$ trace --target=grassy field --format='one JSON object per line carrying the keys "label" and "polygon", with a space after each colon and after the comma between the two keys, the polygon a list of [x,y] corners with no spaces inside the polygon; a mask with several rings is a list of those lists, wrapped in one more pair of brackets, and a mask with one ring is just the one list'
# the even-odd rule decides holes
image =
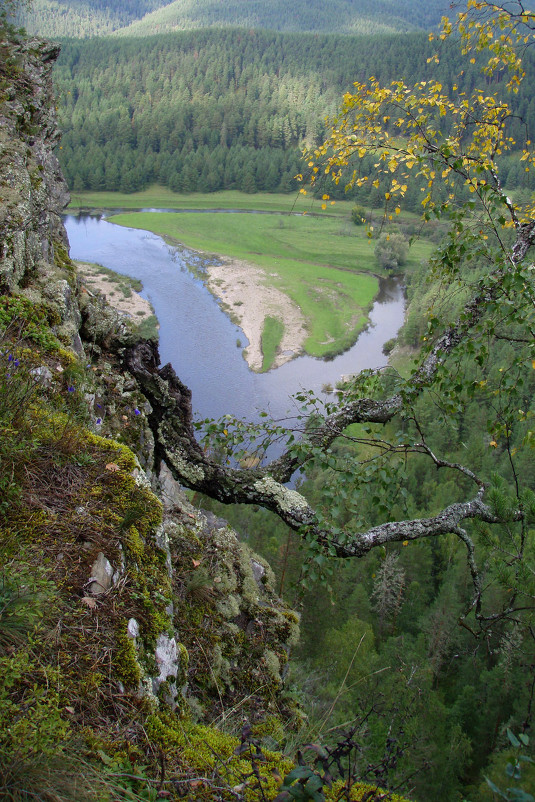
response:
{"label": "grassy field", "polygon": [[255,210],[288,213],[292,211],[312,213],[319,212],[333,216],[349,216],[353,203],[349,201],[338,201],[332,205],[328,201],[326,210],[321,210],[321,201],[316,201],[309,195],[305,196],[298,193],[284,194],[263,193],[247,194],[233,190],[228,190],[215,193],[199,193],[181,194],[175,193],[165,187],[155,185],[140,192],[127,194],[115,192],[94,192],[72,193],[69,210],[86,209],[132,209],[153,208],[186,209],[220,209]]}
{"label": "grassy field", "polygon": [[[301,309],[307,322],[309,336],[305,344],[306,352],[317,357],[337,353],[351,345],[367,321],[367,314],[379,286],[375,273],[380,273],[374,255],[374,242],[367,237],[363,227],[357,227],[339,216],[312,217],[300,215],[277,214],[267,215],[202,213],[170,213],[136,212],[112,216],[113,222],[135,228],[146,229],[196,249],[253,263],[264,269],[269,282],[286,293]],[[429,255],[430,245],[421,240],[410,251],[409,267]]]}
{"label": "grassy field", "polygon": [[[125,209],[124,213],[112,216],[114,222],[134,228],[146,229],[195,249],[253,263],[263,268],[270,283],[283,291],[300,307],[307,322],[309,336],[305,344],[306,353],[316,356],[329,356],[350,346],[367,322],[367,314],[378,289],[377,274],[381,274],[374,255],[374,242],[367,237],[364,227],[356,227],[350,222],[351,201],[339,201],[323,210],[320,203],[309,196],[260,193],[251,195],[233,191],[201,194],[197,193],[180,195],[158,185],[133,194],[109,193],[84,193],[73,196],[70,209]],[[273,214],[246,214],[190,213],[126,212],[143,208],[158,208],[204,210],[268,211]],[[430,256],[431,244],[421,239],[410,250],[407,269]],[[266,340],[267,351],[273,350],[271,343],[272,334]],[[416,216],[402,215],[406,219]]]}

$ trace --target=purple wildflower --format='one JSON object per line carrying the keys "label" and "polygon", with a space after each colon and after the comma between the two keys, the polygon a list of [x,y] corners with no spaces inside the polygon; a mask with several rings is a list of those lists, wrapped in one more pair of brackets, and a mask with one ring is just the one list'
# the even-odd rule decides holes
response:
{"label": "purple wildflower", "polygon": [[73,393],[75,391],[75,387],[73,385],[69,385],[67,389],[69,393]]}
{"label": "purple wildflower", "polygon": [[134,414],[137,416],[141,414],[139,409],[137,408],[134,409]]}

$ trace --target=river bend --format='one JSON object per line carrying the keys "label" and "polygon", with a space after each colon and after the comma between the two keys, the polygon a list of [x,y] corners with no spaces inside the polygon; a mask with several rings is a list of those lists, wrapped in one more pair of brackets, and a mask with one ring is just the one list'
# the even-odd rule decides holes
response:
{"label": "river bend", "polygon": [[328,361],[303,355],[263,375],[251,372],[242,356],[242,349],[247,343],[245,335],[226,315],[199,277],[203,263],[203,256],[184,247],[169,246],[161,237],[149,232],[116,225],[98,217],[66,215],[65,224],[71,247],[71,257],[75,260],[93,262],[143,281],[142,295],[151,302],[160,324],[160,351],[162,363],[170,362],[180,378],[193,391],[193,407],[198,417],[219,417],[227,413],[249,420],[256,419],[260,411],[267,411],[273,418],[281,418],[294,412],[291,396],[303,389],[311,389],[320,394],[324,384],[335,384],[343,374],[355,373],[365,368],[376,368],[386,363],[381,346],[396,335],[403,322],[404,312],[403,287],[397,278],[381,280],[380,292],[371,310],[369,326],[348,351]]}

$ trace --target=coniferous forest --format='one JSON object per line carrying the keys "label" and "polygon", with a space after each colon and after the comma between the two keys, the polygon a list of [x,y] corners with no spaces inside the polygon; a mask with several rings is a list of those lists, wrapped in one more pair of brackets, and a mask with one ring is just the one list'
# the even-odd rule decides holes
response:
{"label": "coniferous forest", "polygon": [[[435,78],[450,88],[457,81],[457,49],[448,42],[438,66],[427,64],[433,48],[426,35],[356,37],[274,33],[228,29],[187,32],[158,37],[64,41],[55,75],[63,134],[60,161],[72,191],[97,190],[133,192],[159,182],[178,192],[211,192],[229,188],[245,191],[289,192],[298,189],[294,177],[303,170],[301,148],[318,144],[323,140],[325,117],[334,115],[343,92],[350,90],[353,82],[372,74],[385,85],[401,74],[408,83]],[[526,57],[527,78],[514,102],[519,117],[512,133],[520,143],[535,123],[535,102],[529,89],[535,76],[530,50]],[[504,164],[503,174],[506,185],[528,187],[533,179],[518,164]],[[413,185],[404,200],[407,209],[418,212],[420,200],[419,186]],[[385,189],[381,185],[375,192],[355,195],[369,205],[381,205]],[[478,74],[477,65],[470,65],[461,79],[464,90],[471,91]],[[342,184],[334,195],[345,197]]]}
{"label": "coniferous forest", "polygon": [[332,0],[328,3],[298,0],[290,6],[280,0],[263,3],[256,0],[233,0],[223,3],[204,0],[193,2],[186,0],[134,0],[126,4],[113,0],[35,0],[29,7],[21,8],[20,19],[29,32],[40,32],[52,37],[65,36],[84,38],[118,31],[122,35],[143,36],[188,29],[231,27],[288,31],[307,31],[369,34],[373,33],[404,32],[420,29],[426,30],[439,23],[441,15],[447,13],[448,4],[441,0],[430,0],[424,7],[410,0]]}

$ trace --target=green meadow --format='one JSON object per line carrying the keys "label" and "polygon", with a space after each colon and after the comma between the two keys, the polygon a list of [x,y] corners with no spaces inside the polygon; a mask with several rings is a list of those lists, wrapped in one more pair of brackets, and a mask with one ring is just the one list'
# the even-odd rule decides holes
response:
{"label": "green meadow", "polygon": [[[367,322],[367,314],[378,289],[378,268],[374,254],[374,242],[367,237],[364,229],[339,216],[311,216],[290,214],[210,213],[176,213],[137,212],[114,215],[110,220],[121,225],[148,230],[192,248],[250,262],[263,268],[268,282],[285,292],[301,309],[307,322],[309,336],[304,344],[306,352],[314,356],[330,356],[350,346]],[[430,245],[419,241],[411,252],[409,261],[415,264],[430,253]]]}
{"label": "green meadow", "polygon": [[[216,193],[196,193],[181,195],[159,186],[153,186],[147,190],[132,194],[110,193],[87,193],[74,195],[70,209],[125,209],[110,218],[113,222],[134,228],[145,229],[197,250],[253,263],[265,271],[267,282],[285,292],[301,309],[306,320],[309,334],[304,347],[309,355],[324,357],[338,353],[351,345],[367,322],[369,309],[378,290],[378,276],[384,273],[377,264],[374,254],[374,241],[368,237],[364,227],[355,227],[350,220],[351,201],[326,202],[326,210],[309,196],[260,193],[252,195],[230,190]],[[270,322],[265,333],[264,370],[272,361],[271,353],[280,340],[281,331]],[[419,240],[410,249],[407,270],[429,257],[432,247],[428,241]],[[162,208],[204,211],[183,211],[179,213],[129,211],[143,208]],[[208,210],[236,210],[224,214]],[[271,214],[251,214],[252,210]]]}
{"label": "green meadow", "polygon": [[272,193],[262,193],[248,194],[235,190],[226,190],[214,193],[196,193],[180,194],[160,185],[153,185],[145,190],[134,193],[104,192],[72,192],[69,210],[106,209],[132,209],[153,208],[186,209],[218,209],[255,210],[288,213],[295,211],[311,214],[320,213],[332,216],[349,216],[352,202],[346,201],[327,202],[325,211],[321,209],[322,201],[314,200],[311,195]]}
{"label": "green meadow", "polygon": [[275,317],[267,316],[264,321],[264,325],[262,333],[261,344],[263,359],[262,372],[268,371],[274,363],[278,348],[281,342],[284,331],[284,327],[282,321]]}

